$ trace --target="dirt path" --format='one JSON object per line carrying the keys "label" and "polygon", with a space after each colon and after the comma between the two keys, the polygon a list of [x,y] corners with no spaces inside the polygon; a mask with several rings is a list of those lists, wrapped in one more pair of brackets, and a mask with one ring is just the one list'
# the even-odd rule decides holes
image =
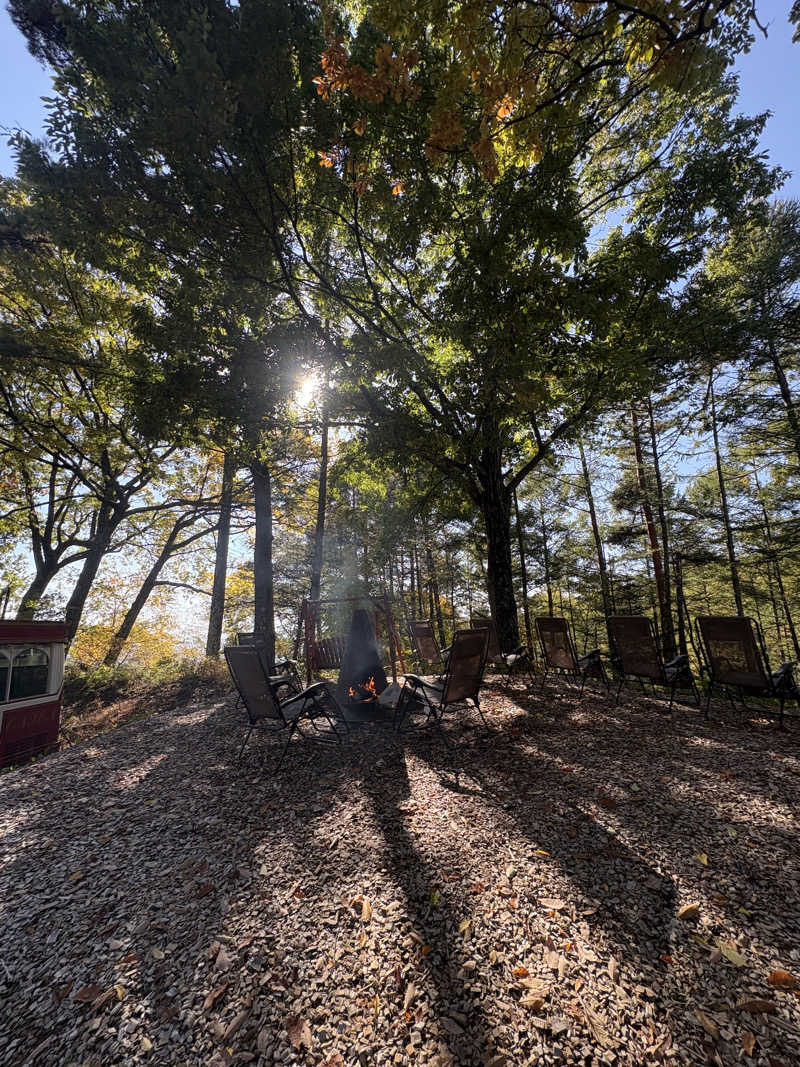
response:
{"label": "dirt path", "polygon": [[554,684],[541,697],[517,686],[510,697],[486,690],[492,736],[483,738],[474,714],[452,718],[449,749],[434,731],[402,738],[362,730],[343,755],[298,743],[277,781],[268,774],[276,744],[255,741],[239,768],[234,759],[244,732],[231,702],[184,707],[137,722],[0,779],[0,1058],[7,1065],[212,1064],[542,1064],[741,1063],[793,1067],[800,1059],[800,935],[800,726],[731,721],[707,724],[691,709],[664,716],[655,702],[634,698],[622,709]]}

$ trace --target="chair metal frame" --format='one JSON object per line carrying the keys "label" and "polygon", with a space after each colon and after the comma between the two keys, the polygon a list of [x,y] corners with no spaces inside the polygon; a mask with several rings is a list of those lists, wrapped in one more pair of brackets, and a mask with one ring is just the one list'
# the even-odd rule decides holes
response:
{"label": "chair metal frame", "polygon": [[[426,713],[426,724],[431,723],[438,728],[444,740],[448,743],[441,726],[445,711],[450,705],[465,704],[469,699],[473,702],[487,731],[489,727],[481,708],[478,695],[482,684],[487,660],[488,634],[485,628],[457,630],[454,634],[446,667],[441,677],[433,683],[413,674],[405,674],[403,687],[395,711],[395,730],[402,733],[402,724],[416,704],[422,706]],[[470,677],[464,682],[459,671],[465,659],[474,657],[478,654],[477,669],[470,672]]]}
{"label": "chair metal frame", "polygon": [[[619,704],[620,693],[625,682],[630,678],[636,679],[646,693],[645,680],[650,681],[652,687],[659,685],[670,690],[670,698],[668,712],[671,712],[675,699],[676,691],[682,682],[688,682],[698,708],[701,706],[700,695],[692,672],[688,655],[679,655],[665,663],[657,643],[655,631],[652,620],[645,615],[631,615],[629,616],[611,616],[607,618],[609,636],[612,646],[615,668],[620,674],[619,682],[615,696],[615,703]],[[641,623],[647,634],[652,653],[653,672],[631,670],[625,667],[625,659],[614,631],[616,621]]]}
{"label": "chair metal frame", "polygon": [[[779,703],[778,719],[780,727],[784,729],[784,715],[786,699],[794,699],[800,709],[800,692],[794,677],[794,661],[785,661],[776,671],[772,671],[761,627],[756,619],[748,616],[696,616],[694,622],[695,633],[706,660],[705,668],[708,674],[708,691],[704,711],[705,717],[709,718],[710,704],[714,688],[722,689],[734,709],[737,707],[731,690],[736,690],[743,709],[747,711],[761,710],[766,713],[766,709],[756,709],[747,705],[746,697],[777,699]],[[750,638],[753,663],[748,671],[739,673],[750,673],[761,678],[754,684],[731,680],[725,681],[718,677],[710,643],[711,639],[703,624],[721,623],[736,626],[749,625],[749,633],[743,634],[743,639]]]}
{"label": "chair metal frame", "polygon": [[[587,678],[596,675],[609,691],[610,684],[600,650],[594,649],[579,657],[576,648],[571,628],[567,619],[561,616],[535,616],[535,625],[541,648],[544,667],[543,677],[540,689],[544,688],[548,671],[574,676],[581,675],[581,686],[579,700],[583,694]],[[570,653],[572,661],[572,667],[552,662],[551,651],[544,639],[545,623],[564,623],[561,627],[550,627],[551,632],[561,632],[566,636],[567,648],[562,650]],[[592,676],[591,671],[596,668],[598,673]]]}
{"label": "chair metal frame", "polygon": [[511,679],[514,669],[521,668],[527,672],[530,682],[534,684],[533,660],[529,649],[523,644],[518,645],[514,651],[509,653],[502,653],[497,628],[493,618],[476,616],[470,618],[470,625],[472,629],[487,629],[489,634],[487,650],[487,661],[493,665],[500,668],[500,672],[505,678],[506,687]]}
{"label": "chair metal frame", "polygon": [[[285,743],[273,773],[277,773],[282,764],[292,738],[296,733],[307,739],[327,744],[341,744],[342,740],[337,729],[337,722],[345,728],[345,738],[349,737],[349,728],[342,710],[336,698],[334,686],[327,682],[318,682],[280,701],[264,668],[263,651],[258,645],[235,645],[224,648],[224,654],[229,671],[248,716],[249,727],[237,757],[238,763],[254,729],[261,724],[272,735],[288,730]],[[256,681],[255,689],[247,685],[241,669],[246,664]],[[321,731],[317,719],[326,720],[329,730]],[[307,724],[315,733],[306,733],[303,728]]]}

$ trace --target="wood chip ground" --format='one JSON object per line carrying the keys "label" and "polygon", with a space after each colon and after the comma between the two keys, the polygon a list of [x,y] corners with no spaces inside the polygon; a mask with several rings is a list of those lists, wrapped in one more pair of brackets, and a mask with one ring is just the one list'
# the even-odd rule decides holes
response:
{"label": "wood chip ground", "polygon": [[0,1064],[11,1065],[210,1064],[428,1065],[625,1064],[737,1064],[791,1067],[800,1063],[800,725],[724,717],[708,723],[692,708],[666,715],[664,703],[631,694],[619,709],[604,697],[550,682],[543,693],[515,682],[510,689],[486,687],[484,705],[492,732],[486,737],[474,712],[454,713],[445,728],[449,747],[435,729],[397,737],[379,728],[357,732],[344,752],[294,742],[281,775],[271,774],[279,743],[256,736],[237,766],[244,721],[231,701],[175,708],[0,777]]}

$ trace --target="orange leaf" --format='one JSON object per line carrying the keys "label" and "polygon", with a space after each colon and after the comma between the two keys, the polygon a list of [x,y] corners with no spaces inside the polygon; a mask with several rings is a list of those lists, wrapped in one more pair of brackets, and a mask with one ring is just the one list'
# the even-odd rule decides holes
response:
{"label": "orange leaf", "polygon": [[777,988],[790,990],[795,989],[798,985],[798,981],[796,977],[788,972],[780,970],[775,970],[769,975],[768,983]]}
{"label": "orange leaf", "polygon": [[521,978],[525,978],[529,976],[529,972],[527,968],[523,966],[519,966],[513,969],[513,973],[514,977]]}
{"label": "orange leaf", "polygon": [[755,1048],[755,1036],[750,1032],[746,1031],[741,1036],[741,1042],[743,1050],[748,1056],[752,1056]]}

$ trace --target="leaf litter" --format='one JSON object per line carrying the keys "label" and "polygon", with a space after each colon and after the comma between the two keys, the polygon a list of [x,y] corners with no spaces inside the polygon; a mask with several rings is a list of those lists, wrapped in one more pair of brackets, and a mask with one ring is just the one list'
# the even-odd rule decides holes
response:
{"label": "leaf litter", "polygon": [[163,1064],[298,1063],[345,1067],[374,1063],[442,1065],[739,1063],[742,1056],[767,1067],[800,1062],[800,904],[796,814],[800,808],[800,752],[795,729],[780,733],[764,722],[705,721],[689,708],[665,717],[658,702],[637,696],[617,708],[603,696],[549,683],[542,694],[518,683],[492,691],[489,740],[472,712],[456,714],[445,728],[451,746],[427,730],[396,740],[388,730],[360,731],[343,756],[294,743],[280,779],[269,776],[276,745],[263,740],[237,765],[242,722],[231,701],[177,707],[0,778],[0,1045],[10,1062]]}

